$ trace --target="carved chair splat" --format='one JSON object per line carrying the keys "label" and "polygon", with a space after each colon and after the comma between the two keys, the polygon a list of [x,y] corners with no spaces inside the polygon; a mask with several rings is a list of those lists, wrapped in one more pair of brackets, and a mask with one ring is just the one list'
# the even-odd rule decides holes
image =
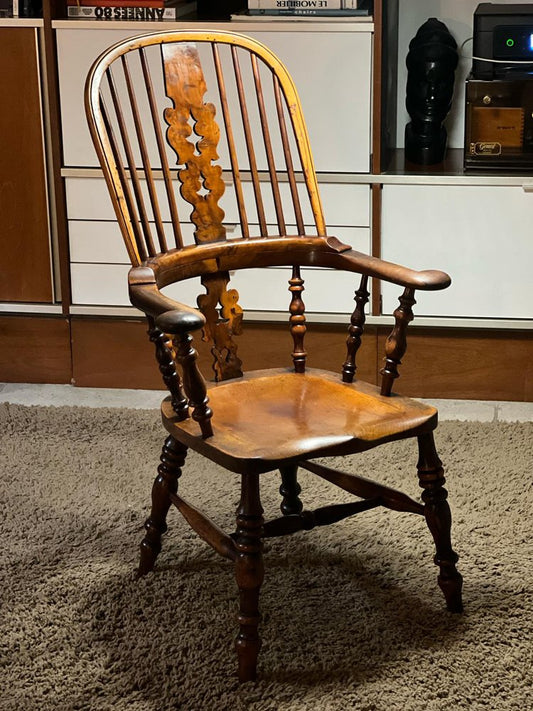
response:
{"label": "carved chair splat", "polygon": [[[152,506],[141,548],[140,575],[149,572],[155,565],[171,504],[175,506],[198,535],[234,565],[240,601],[236,644],[239,680],[255,679],[259,649],[259,596],[264,575],[262,539],[295,533],[330,524],[378,506],[424,516],[435,544],[440,584],[450,610],[461,610],[461,580],[451,542],[451,520],[443,471],[433,440],[438,412],[429,405],[391,393],[407,345],[406,334],[417,290],[437,290],[447,288],[451,279],[441,271],[415,271],[355,251],[327,233],[309,141],[298,96],[287,70],[270,50],[251,38],[228,32],[172,31],[145,35],[118,43],[97,58],[88,76],[85,97],[89,125],[132,266],[129,276],[130,302],[145,313],[159,368],[170,396],[162,402],[162,421],[168,433],[152,492]],[[243,310],[238,292],[230,285],[233,271],[283,266],[290,270],[287,295],[289,368],[245,372],[236,341],[243,328]],[[304,268],[324,267],[354,274],[355,308],[348,325],[345,361],[336,373],[307,367]],[[178,484],[189,448],[241,477],[241,495],[234,533],[225,533],[198,508],[178,495]],[[335,470],[316,460],[321,457],[352,455],[406,437],[418,442],[418,478],[423,491],[421,502],[374,481]],[[369,278],[373,277],[398,285],[403,291],[386,346],[381,389],[356,379],[356,358],[364,333]],[[356,500],[305,511],[297,475],[299,467],[355,496]],[[281,516],[264,521],[260,495],[261,474],[280,472]],[[176,301],[163,294],[165,287],[195,278],[202,293],[193,305]],[[198,367],[194,338],[209,342],[213,358],[214,381],[208,383]],[[238,235],[229,238],[225,220],[237,223]]]}

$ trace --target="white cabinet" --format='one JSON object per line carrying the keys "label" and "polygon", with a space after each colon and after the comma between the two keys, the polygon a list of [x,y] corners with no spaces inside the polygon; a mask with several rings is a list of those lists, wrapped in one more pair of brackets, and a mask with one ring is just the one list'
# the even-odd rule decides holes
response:
{"label": "white cabinet", "polygon": [[[129,262],[103,179],[99,178],[70,178],[66,181],[67,191],[71,269],[72,301],[74,305],[121,306],[128,305],[127,276]],[[321,191],[326,214],[332,215],[327,232],[364,253],[370,250],[370,189],[365,185],[325,183]],[[246,311],[287,312],[289,301],[287,282],[290,277],[290,269],[274,268],[267,270],[245,270],[232,276],[232,286],[239,291],[241,305]],[[353,309],[353,294],[358,285],[352,274],[334,275],[330,270],[308,269],[304,277],[306,281],[305,302],[309,312],[331,313],[336,312],[350,313]],[[165,290],[171,296],[194,305],[198,294],[203,292],[198,282],[190,281]],[[229,237],[237,231],[238,216],[229,210],[226,214],[226,226]],[[193,225],[186,223],[183,227],[184,242],[193,243]],[[273,206],[266,205],[267,216],[273,219],[275,214]],[[271,231],[274,235],[277,229],[273,224]],[[309,222],[311,216],[304,214]],[[291,225],[286,228],[291,234]]]}
{"label": "white cabinet", "polygon": [[[445,293],[417,292],[416,316],[505,319],[533,319],[533,280],[531,274],[533,247],[529,226],[533,218],[533,195],[518,187],[459,185],[385,185],[383,189],[382,242],[382,257],[390,261],[404,263],[416,269],[441,268],[452,276],[452,284]],[[391,313],[397,306],[398,288],[383,284],[383,313]]]}
{"label": "white cabinet", "polygon": [[[366,31],[301,31],[247,30],[246,33],[260,40],[274,51],[286,65],[294,80],[301,99],[308,126],[316,167],[319,172],[353,173],[370,171],[372,24],[360,24]],[[85,78],[92,63],[101,52],[114,43],[140,32],[130,29],[114,29],[100,25],[98,30],[73,28],[71,23],[70,28],[56,30],[64,160],[64,167],[97,167],[98,163],[86,124],[83,97]]]}
{"label": "white cabinet", "polygon": [[[363,252],[370,252],[370,184],[354,184],[349,175],[369,172],[371,151],[371,97],[373,23],[330,24],[321,23],[297,27],[292,23],[268,26],[262,23],[238,30],[255,37],[271,48],[286,65],[296,84],[306,117],[329,233]],[[72,301],[74,306],[128,306],[127,279],[128,261],[105,185],[97,169],[99,165],[86,124],[83,97],[85,78],[94,59],[113,43],[145,31],[146,27],[120,26],[116,23],[92,25],[57,22],[56,29],[62,126],[64,172],[67,176],[66,188],[71,268]],[[236,274],[232,284],[239,290],[241,306],[249,311],[287,314],[290,297],[286,287],[291,270],[280,268],[265,270],[249,270]],[[334,278],[328,270],[312,269],[306,279],[305,299],[308,311],[326,313],[340,310],[348,315],[353,309],[353,294],[357,286],[352,275]],[[223,196],[220,201],[229,235],[238,234],[238,216],[234,205]],[[199,291],[198,284],[182,284],[167,293],[194,304]],[[265,192],[265,214],[272,225],[271,234],[278,234],[272,196]],[[313,223],[307,199],[302,201],[304,223]],[[184,241],[193,243],[193,226],[183,224]],[[231,166],[220,145],[220,163],[226,170]],[[180,24],[179,29],[197,29],[198,25]],[[202,29],[227,29],[227,25],[221,27],[202,25]],[[179,214],[188,215],[191,207],[186,204]],[[288,234],[297,233],[296,226],[287,225]],[[286,183],[281,185],[282,197],[289,189]],[[245,192],[252,186],[244,184]]]}

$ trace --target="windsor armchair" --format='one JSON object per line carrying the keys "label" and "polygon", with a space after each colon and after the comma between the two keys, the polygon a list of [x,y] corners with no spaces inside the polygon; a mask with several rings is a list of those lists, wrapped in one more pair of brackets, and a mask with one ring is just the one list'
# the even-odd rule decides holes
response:
{"label": "windsor armchair", "polygon": [[[132,265],[129,275],[130,299],[147,317],[148,331],[169,396],[162,403],[162,422],[168,433],[152,492],[152,506],[141,548],[139,574],[147,574],[155,565],[171,504],[176,506],[199,536],[233,564],[240,597],[236,645],[239,681],[255,679],[259,647],[259,595],[263,577],[262,539],[308,530],[378,506],[424,516],[435,543],[439,582],[450,610],[461,611],[461,580],[450,538],[451,519],[444,477],[433,439],[438,412],[431,406],[391,393],[406,346],[406,329],[413,316],[414,290],[444,290],[451,281],[445,273],[432,270],[418,272],[359,253],[327,233],[306,128],[297,94],[285,67],[263,44],[234,33],[185,31],[151,34],[123,41],[97,58],[86,81],[86,108],[89,125]],[[233,271],[284,265],[292,269],[287,300],[292,367],[244,373],[236,344],[244,321],[237,291],[229,286]],[[347,328],[346,358],[338,374],[306,367],[303,267],[309,266],[343,270],[360,276],[355,286],[355,309]],[[241,497],[236,516],[236,530],[229,535],[178,493],[178,483],[189,447],[241,477]],[[422,503],[373,481],[335,470],[316,460],[333,455],[352,455],[404,437],[416,439]],[[386,348],[381,388],[356,380],[356,356],[363,334],[370,276],[386,280],[400,286],[399,304]],[[304,511],[297,475],[299,466],[356,496],[356,501]],[[281,473],[281,516],[265,522],[260,497],[260,477],[269,472]],[[173,283],[180,289],[190,278],[202,282],[196,306],[172,300],[161,291]],[[197,366],[193,332],[211,345],[214,381],[207,383]],[[240,236],[228,239],[224,219],[232,210],[238,217]]]}

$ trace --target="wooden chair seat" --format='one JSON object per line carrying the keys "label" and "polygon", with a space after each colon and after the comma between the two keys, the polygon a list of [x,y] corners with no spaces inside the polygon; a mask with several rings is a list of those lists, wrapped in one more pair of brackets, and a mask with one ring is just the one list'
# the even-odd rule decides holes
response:
{"label": "wooden chair seat", "polygon": [[407,397],[397,396],[382,397],[378,388],[365,382],[343,383],[338,374],[309,368],[304,375],[281,369],[249,372],[237,380],[214,383],[208,389],[210,404],[213,410],[213,437],[202,439],[198,424],[191,419],[179,420],[168,397],[162,404],[163,421],[168,433],[191,448],[208,454],[210,458],[235,472],[263,472],[278,468],[282,462],[328,455],[353,453],[366,450],[387,441],[413,436],[435,428],[437,421],[437,409]]}

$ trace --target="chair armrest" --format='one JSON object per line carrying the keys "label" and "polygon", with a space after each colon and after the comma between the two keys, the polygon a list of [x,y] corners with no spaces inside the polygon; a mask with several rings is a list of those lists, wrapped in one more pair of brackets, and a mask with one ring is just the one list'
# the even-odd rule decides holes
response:
{"label": "chair armrest", "polygon": [[365,274],[372,277],[376,277],[404,287],[420,290],[439,290],[447,288],[451,283],[451,277],[443,271],[431,270],[416,271],[403,266],[376,258],[354,250],[348,250],[339,253],[325,252],[320,255],[320,260],[322,265]]}
{"label": "chair armrest", "polygon": [[205,324],[205,318],[201,312],[184,304],[175,301],[162,294],[157,286],[154,272],[151,268],[144,266],[131,268],[128,276],[130,300],[133,305],[155,320],[155,324],[163,333],[174,334],[182,334],[201,329]]}
{"label": "chair armrest", "polygon": [[[409,288],[425,290],[437,290],[446,288],[451,282],[450,276],[441,271],[433,270],[417,271],[370,256],[352,249],[334,237],[278,236],[278,237],[243,239],[203,244],[195,247],[173,250],[150,259],[145,268],[156,274],[156,283],[162,286],[194,276],[236,269],[268,266],[298,264],[305,266],[325,266],[372,276]],[[137,267],[142,276],[143,267]]]}

